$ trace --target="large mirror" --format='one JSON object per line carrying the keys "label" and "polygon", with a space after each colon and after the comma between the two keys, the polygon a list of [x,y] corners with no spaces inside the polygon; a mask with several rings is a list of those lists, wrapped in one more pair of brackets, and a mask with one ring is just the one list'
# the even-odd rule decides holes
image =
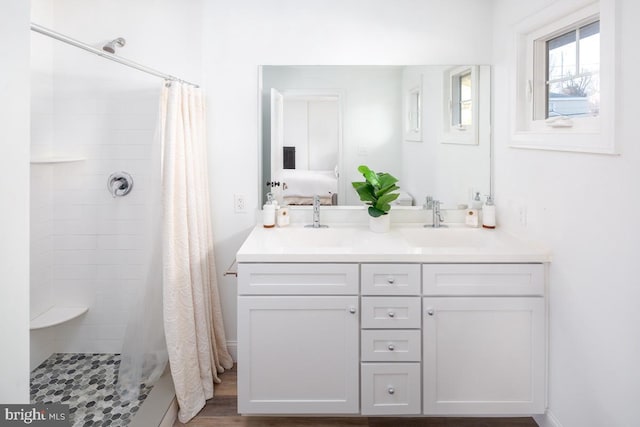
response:
{"label": "large mirror", "polygon": [[401,206],[422,206],[427,195],[442,201],[445,208],[463,208],[476,193],[490,194],[491,139],[490,134],[490,67],[481,65],[433,65],[411,66],[262,66],[260,86],[261,144],[261,183],[263,204],[269,191],[284,205],[310,205],[314,195],[320,195],[322,205],[362,205],[350,182],[362,180],[356,168],[363,163],[378,172],[388,172],[398,178],[401,194],[396,203]]}

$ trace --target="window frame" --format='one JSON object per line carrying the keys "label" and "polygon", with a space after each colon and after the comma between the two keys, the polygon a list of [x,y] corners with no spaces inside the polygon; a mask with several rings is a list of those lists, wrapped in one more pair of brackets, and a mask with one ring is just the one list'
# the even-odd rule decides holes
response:
{"label": "window frame", "polygon": [[[614,131],[615,83],[613,77],[615,70],[615,0],[603,0],[599,2],[582,4],[576,8],[576,3],[566,0],[555,3],[521,22],[516,28],[515,67],[516,71],[512,102],[512,132],[510,146],[516,148],[528,148],[610,154],[616,154]],[[597,117],[581,117],[561,122],[535,118],[546,115],[547,102],[546,41],[596,20],[600,20],[600,109]]]}

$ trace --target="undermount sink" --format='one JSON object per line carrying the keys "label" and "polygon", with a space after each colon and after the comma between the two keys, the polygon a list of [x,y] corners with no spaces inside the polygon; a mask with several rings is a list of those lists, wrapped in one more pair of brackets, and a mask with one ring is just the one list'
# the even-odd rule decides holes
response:
{"label": "undermount sink", "polygon": [[305,248],[329,248],[342,247],[353,244],[356,240],[355,235],[356,229],[346,227],[310,228],[299,226],[290,226],[266,231],[265,236],[266,242],[283,247],[290,247],[298,249]]}
{"label": "undermount sink", "polygon": [[465,228],[461,227],[451,228],[439,228],[423,227],[419,228],[411,227],[395,229],[410,246],[419,247],[479,247],[488,245],[494,240],[490,231],[477,228]]}

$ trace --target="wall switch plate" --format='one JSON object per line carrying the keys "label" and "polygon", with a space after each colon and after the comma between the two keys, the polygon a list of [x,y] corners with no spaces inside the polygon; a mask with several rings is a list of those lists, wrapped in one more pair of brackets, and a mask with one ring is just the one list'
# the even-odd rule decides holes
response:
{"label": "wall switch plate", "polygon": [[235,194],[234,195],[234,211],[237,213],[244,213],[247,211],[246,208],[246,198],[244,194],[237,193]]}
{"label": "wall switch plate", "polygon": [[523,227],[527,225],[527,209],[526,205],[522,204],[518,208],[519,218],[520,223]]}

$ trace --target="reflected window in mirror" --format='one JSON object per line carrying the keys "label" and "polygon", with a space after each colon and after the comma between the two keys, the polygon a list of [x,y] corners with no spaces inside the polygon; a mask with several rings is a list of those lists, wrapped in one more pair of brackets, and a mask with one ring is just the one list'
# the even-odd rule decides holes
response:
{"label": "reflected window in mirror", "polygon": [[451,125],[456,128],[468,128],[473,125],[472,113],[473,109],[472,104],[473,99],[472,94],[472,85],[471,70],[467,70],[462,73],[453,76],[451,88],[453,93],[452,96],[452,106],[453,112],[451,116],[452,120]]}
{"label": "reflected window in mirror", "polygon": [[421,85],[416,85],[407,91],[405,95],[405,140],[412,141],[422,141],[422,92]]}
{"label": "reflected window in mirror", "polygon": [[478,67],[474,66],[464,66],[451,69],[446,72],[443,80],[444,84],[443,93],[449,93],[446,119],[443,131],[443,142],[447,143],[470,144],[478,144],[477,128],[478,124],[478,100],[479,96],[478,81]]}

